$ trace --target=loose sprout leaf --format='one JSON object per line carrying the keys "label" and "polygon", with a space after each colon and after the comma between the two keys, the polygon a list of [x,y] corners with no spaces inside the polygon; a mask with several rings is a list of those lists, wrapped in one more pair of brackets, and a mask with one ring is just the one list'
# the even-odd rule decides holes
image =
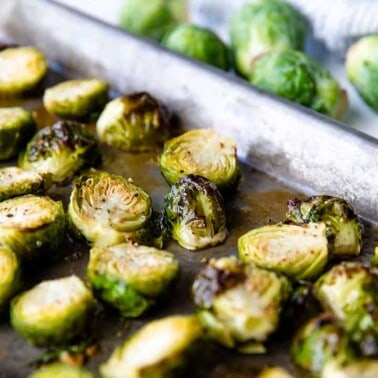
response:
{"label": "loose sprout leaf", "polygon": [[91,372],[86,369],[82,367],[72,366],[59,362],[44,366],[32,373],[28,378],[94,378],[94,376]]}

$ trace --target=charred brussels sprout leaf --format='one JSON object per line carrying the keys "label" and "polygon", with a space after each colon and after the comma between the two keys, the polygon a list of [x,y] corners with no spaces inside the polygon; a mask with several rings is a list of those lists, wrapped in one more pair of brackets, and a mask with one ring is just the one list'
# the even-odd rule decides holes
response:
{"label": "charred brussels sprout leaf", "polygon": [[376,355],[378,352],[378,270],[356,262],[350,262],[336,265],[318,279],[314,286],[314,294],[326,311],[331,311],[349,335],[351,339],[359,348],[364,355]]}
{"label": "charred brussels sprout leaf", "polygon": [[36,124],[32,114],[19,107],[14,107],[10,108],[0,108],[0,160],[7,160],[16,156],[34,134],[36,130]]}
{"label": "charred brussels sprout leaf", "polygon": [[347,335],[343,328],[338,324],[336,319],[332,314],[324,313],[311,320],[300,329],[299,329],[294,338],[291,349],[292,358],[294,363],[305,372],[311,376],[319,376],[323,370],[325,365],[330,362],[337,362],[342,363],[351,359],[353,355],[353,351],[350,347]]}
{"label": "charred brussels sprout leaf", "polygon": [[26,91],[33,89],[41,80],[45,75],[47,71],[47,63],[43,54],[37,48],[31,47],[13,47],[0,51],[0,96],[12,96],[21,94]]}
{"label": "charred brussels sprout leaf", "polygon": [[103,81],[96,79],[84,79],[80,80],[72,80],[63,82],[51,87],[46,90],[43,99],[44,105],[48,112],[58,117],[65,119],[79,119],[87,120],[92,115],[101,111],[108,100],[108,85]]}
{"label": "charred brussels sprout leaf", "polygon": [[18,161],[19,166],[26,169],[31,169],[41,173],[51,173],[53,182],[61,184],[71,180],[76,173],[83,168],[97,164],[100,158],[95,137],[89,132],[84,124],[79,123],[72,121],[60,121],[51,126],[39,130],[26,146],[26,150],[20,154]]}
{"label": "charred brussels sprout leaf", "polygon": [[21,275],[20,266],[17,258],[14,252],[8,248],[0,245],[0,313],[6,307],[9,301],[15,293],[19,290],[21,281]]}
{"label": "charred brussels sprout leaf", "polygon": [[312,223],[303,226],[279,224],[266,226],[252,230],[238,238],[238,250],[239,258],[246,263],[255,265],[282,273],[296,280],[310,279],[316,277],[322,271],[328,260],[328,251],[325,225]]}
{"label": "charred brussels sprout leaf", "polygon": [[11,166],[13,167],[8,167],[0,168],[0,201],[21,195],[28,194],[40,194],[45,192],[51,185],[51,178],[49,174],[40,174],[34,171],[24,169]]}
{"label": "charred brussels sprout leaf", "polygon": [[351,46],[347,54],[346,63],[346,70],[348,78],[357,90],[365,102],[376,111],[378,111],[378,35],[370,35],[362,38]]}
{"label": "charred brussels sprout leaf", "polygon": [[94,306],[94,301],[91,293],[77,276],[71,276],[58,279],[42,282],[31,289],[19,295],[12,300],[11,305],[11,323],[17,332],[30,343],[37,346],[50,346],[67,344],[77,337],[81,335],[88,325],[89,319],[93,312]]}
{"label": "charred brussels sprout leaf", "polygon": [[250,82],[260,88],[310,108],[321,113],[337,119],[341,118],[347,106],[347,96],[345,92],[327,70],[303,53],[297,51],[287,50],[285,51],[273,51],[264,55],[255,61],[249,77]]}
{"label": "charred brussels sprout leaf", "polygon": [[192,352],[201,336],[201,327],[196,317],[192,316],[172,316],[151,322],[138,331],[116,349],[106,363],[102,365],[100,369],[102,377],[107,378],[121,378],[125,377],[125,370],[128,377],[175,377],[178,370],[184,366],[190,353]]}
{"label": "charred brussels sprout leaf", "polygon": [[169,49],[189,57],[217,67],[226,70],[229,68],[229,55],[227,47],[217,35],[209,29],[190,24],[181,24],[174,29],[165,36],[162,41],[163,46]]}
{"label": "charred brussels sprout leaf", "polygon": [[25,195],[0,202],[0,237],[1,243],[14,251],[21,260],[34,260],[46,257],[54,257],[63,239],[65,231],[65,213],[61,202],[56,202],[48,197],[42,197],[31,195]]}
{"label": "charred brussels sprout leaf", "polygon": [[93,248],[90,252],[90,259],[87,271],[87,276],[89,281],[98,294],[100,298],[120,311],[121,315],[128,317],[136,317],[140,315],[156,301],[158,297],[162,295],[169,285],[177,275],[179,270],[179,265],[174,255],[168,252],[150,247],[142,246],[137,246],[130,244],[119,244],[115,246],[100,248]]}
{"label": "charred brussels sprout leaf", "polygon": [[192,250],[197,250],[222,243],[225,239],[228,233],[223,200],[221,195],[216,187],[212,182],[201,176],[192,175],[188,175],[181,178],[176,184],[172,186],[169,194],[165,197],[164,204],[164,220],[168,227],[173,238],[183,247]]}
{"label": "charred brussels sprout leaf", "polygon": [[378,377],[378,360],[374,359],[363,359],[360,358],[357,360],[346,363],[341,364],[335,361],[327,364],[324,369],[320,377],[321,378],[374,378]]}
{"label": "charred brussels sprout leaf", "polygon": [[239,170],[236,152],[236,145],[233,139],[223,136],[213,129],[196,129],[187,132],[166,142],[163,151],[159,157],[159,166],[162,173],[165,178],[170,185],[175,184],[182,176],[192,174],[203,176],[210,180],[222,191],[226,191],[235,186],[239,177]]}
{"label": "charred brussels sprout leaf", "polygon": [[299,49],[303,48],[307,30],[306,23],[303,16],[294,8],[289,4],[284,1],[276,0],[260,0],[250,4],[246,4],[232,17],[230,26],[231,40],[234,52],[236,66],[239,72],[245,76],[249,75],[255,59],[264,54],[272,50]]}
{"label": "charred brussels sprout leaf", "polygon": [[126,151],[135,152],[151,151],[162,145],[170,134],[170,115],[165,106],[147,93],[143,92],[117,98],[106,105],[97,122],[97,133],[101,141]]}
{"label": "charred brussels sprout leaf", "polygon": [[123,177],[100,171],[94,171],[82,176],[75,181],[68,208],[68,215],[70,224],[74,231],[83,236],[91,245],[102,246],[114,245],[129,240],[136,242],[142,242],[145,235],[144,229],[149,226],[149,222],[152,212],[152,204],[150,196],[139,187],[133,184]]}
{"label": "charred brussels sprout leaf", "polygon": [[289,201],[285,222],[293,222],[299,224],[313,222],[323,222],[326,226],[329,252],[336,256],[352,256],[359,255],[362,244],[362,226],[358,217],[349,203],[343,199],[329,196],[315,196],[300,200],[293,200]]}
{"label": "charred brussels sprout leaf", "polygon": [[216,260],[211,260],[208,266],[199,273],[192,286],[192,293],[198,316],[209,337],[230,348],[236,348],[245,353],[265,351],[261,343],[267,340],[270,334],[276,330],[278,326],[281,308],[291,292],[291,286],[288,279],[273,272],[258,268],[254,266],[245,266],[235,258],[227,257]]}
{"label": "charred brussels sprout leaf", "polygon": [[92,373],[86,369],[82,367],[71,366],[63,363],[54,363],[49,365],[44,366],[32,373],[28,378],[92,378],[94,377]]}

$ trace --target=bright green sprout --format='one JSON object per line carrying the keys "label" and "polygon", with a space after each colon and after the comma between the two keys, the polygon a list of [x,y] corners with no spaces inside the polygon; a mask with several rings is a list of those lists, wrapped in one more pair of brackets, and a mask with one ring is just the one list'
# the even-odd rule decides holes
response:
{"label": "bright green sprout", "polygon": [[73,366],[62,363],[57,362],[52,364],[43,366],[31,374],[28,378],[93,378],[94,376],[92,373],[83,367]]}

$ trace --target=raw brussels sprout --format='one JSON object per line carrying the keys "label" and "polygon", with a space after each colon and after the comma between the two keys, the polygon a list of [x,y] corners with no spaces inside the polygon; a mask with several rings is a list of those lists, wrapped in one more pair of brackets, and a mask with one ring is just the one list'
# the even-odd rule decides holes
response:
{"label": "raw brussels sprout", "polygon": [[328,71],[302,52],[290,50],[284,51],[273,51],[264,55],[255,61],[254,65],[249,77],[250,82],[258,87],[295,102],[310,108],[321,113],[337,119],[341,118],[347,107],[347,95],[346,93]]}
{"label": "raw brussels sprout", "polygon": [[54,201],[47,196],[43,197],[32,195],[25,195],[0,202],[0,240],[3,245],[9,247],[22,260],[35,260],[44,257],[52,257],[59,248],[65,233],[65,213],[61,202]]}
{"label": "raw brussels sprout", "polygon": [[314,294],[326,311],[331,311],[364,355],[376,355],[378,352],[378,269],[369,267],[358,262],[344,262],[335,266],[321,276],[314,285]]}
{"label": "raw brussels sprout", "polygon": [[60,121],[52,125],[39,130],[26,146],[26,150],[19,155],[18,163],[20,167],[34,170],[40,173],[51,173],[53,183],[62,184],[72,179],[75,174],[81,169],[98,163],[100,158],[95,137],[89,132],[84,124],[79,123],[72,121]]}
{"label": "raw brussels sprout", "polygon": [[21,272],[19,263],[15,253],[8,248],[0,245],[0,312],[7,306],[9,301],[15,293],[19,290],[21,282]]}
{"label": "raw brussels sprout", "polygon": [[0,160],[8,160],[16,156],[34,134],[36,130],[36,123],[31,113],[19,107],[13,107],[9,108],[0,108]]}
{"label": "raw brussels sprout", "polygon": [[347,363],[342,364],[335,362],[331,362],[326,365],[322,373],[320,378],[374,378],[378,377],[378,360],[374,359],[360,359]]}
{"label": "raw brussels sprout", "polygon": [[36,346],[50,346],[67,344],[80,335],[87,328],[94,309],[94,300],[91,293],[77,276],[71,276],[42,282],[31,289],[20,294],[11,301],[10,322],[15,329],[28,342]]}
{"label": "raw brussels sprout", "polygon": [[80,80],[72,80],[63,82],[47,89],[44,94],[43,99],[43,104],[49,113],[64,119],[88,119],[92,114],[97,113],[102,110],[108,100],[108,86],[104,81],[96,79],[82,79]]}
{"label": "raw brussels sprout", "polygon": [[[80,177],[75,181],[68,208],[68,216],[71,227],[74,231],[83,236],[91,245],[100,246],[106,246],[119,244],[128,240],[137,242],[141,242],[139,232],[143,232],[144,227],[148,227],[148,222],[152,213],[152,202],[150,196],[139,187],[130,182],[123,177],[100,171],[93,171]],[[135,232],[137,240],[133,238]]]}
{"label": "raw brussels sprout", "polygon": [[237,158],[235,141],[231,138],[226,137],[211,129],[196,129],[187,132],[166,142],[163,151],[159,157],[159,165],[161,172],[166,180],[171,185],[175,184],[182,176],[192,174],[203,176],[212,181],[222,192],[235,186],[239,177],[239,170]]}
{"label": "raw brussels sprout", "polygon": [[352,256],[359,255],[362,244],[362,225],[358,217],[349,203],[341,198],[326,196],[314,196],[304,199],[296,199],[288,201],[288,209],[286,215],[285,222],[293,222],[299,224],[313,222],[323,222],[326,226],[329,252],[336,256]]}
{"label": "raw brussels sprout", "polygon": [[121,315],[127,317],[137,317],[147,310],[164,292],[178,274],[179,270],[179,264],[174,255],[168,252],[151,247],[141,246],[136,246],[130,243],[126,243],[108,247],[97,247],[91,249],[89,264],[87,270],[87,276],[89,281],[98,294],[100,298],[120,311]]}
{"label": "raw brussels sprout", "polygon": [[206,268],[201,271],[194,281],[192,288],[192,294],[199,318],[203,327],[211,338],[229,348],[237,348],[244,353],[259,352],[264,351],[261,345],[278,326],[281,308],[291,292],[291,286],[289,281],[286,277],[279,275],[274,272],[252,266],[245,266],[234,257],[225,257],[217,260],[212,259]]}
{"label": "raw brussels sprout", "polygon": [[351,359],[353,355],[353,351],[350,347],[347,335],[337,322],[336,318],[332,314],[324,313],[311,320],[300,329],[299,329],[294,338],[291,349],[292,361],[308,375],[313,376],[319,376],[328,362],[337,362],[342,363]]}
{"label": "raw brussels sprout", "polygon": [[201,176],[193,175],[189,175],[181,177],[178,182],[172,186],[170,191],[164,200],[164,221],[170,231],[171,236],[175,240],[183,247],[192,250],[197,250],[217,245],[223,242],[227,236],[228,232],[226,225],[226,219],[223,201],[222,197],[216,186],[209,180]]}
{"label": "raw brussels sprout", "polygon": [[27,194],[40,194],[45,192],[51,185],[51,178],[49,174],[40,174],[34,171],[33,171],[11,166],[9,167],[0,168],[0,201],[2,201],[17,196]]}
{"label": "raw brussels sprout", "polygon": [[220,68],[226,71],[229,67],[229,54],[228,49],[222,41],[214,32],[209,29],[190,24],[181,24],[167,34],[165,36],[162,41],[163,46],[169,49],[186,56]]}
{"label": "raw brussels sprout", "polygon": [[185,1],[179,0],[124,0],[120,16],[119,25],[127,31],[157,40],[161,39],[167,31],[174,27],[185,19]]}
{"label": "raw brussels sprout", "polygon": [[54,363],[49,365],[44,366],[32,373],[28,378],[92,378],[94,377],[92,373],[86,369],[82,367],[72,366],[62,363]]}
{"label": "raw brussels sprout", "polygon": [[378,111],[378,35],[371,35],[362,38],[351,46],[347,53],[346,62],[346,69],[347,75],[350,81],[358,91],[364,101],[372,108],[376,111]]}
{"label": "raw brussels sprout", "polygon": [[97,121],[97,132],[99,139],[103,142],[126,151],[135,152],[151,151],[163,144],[170,134],[170,115],[165,106],[147,93],[143,92],[120,97],[108,103]]}
{"label": "raw brussels sprout", "polygon": [[47,63],[45,58],[41,51],[36,48],[27,46],[25,47],[17,47],[7,48],[1,51],[0,52],[0,96],[9,96],[18,95],[35,87],[45,75],[47,71]]}
{"label": "raw brussels sprout", "polygon": [[157,320],[149,323],[138,331],[116,349],[106,363],[101,366],[100,370],[102,378],[120,378],[129,377],[137,378],[148,377],[161,378],[176,377],[177,370],[184,366],[189,355],[195,347],[201,336],[201,328],[196,316],[182,316],[176,315]]}
{"label": "raw brussels sprout", "polygon": [[299,49],[303,49],[307,31],[307,27],[304,17],[294,8],[289,4],[284,1],[276,0],[260,0],[253,3],[247,3],[232,17],[230,27],[231,41],[235,57],[235,63],[238,70],[241,74],[247,77],[250,73],[254,62],[258,57],[272,50]]}
{"label": "raw brussels sprout", "polygon": [[270,367],[265,369],[256,377],[259,378],[293,378],[293,376],[287,371],[281,367]]}
{"label": "raw brussels sprout", "polygon": [[250,231],[243,235],[238,240],[238,250],[239,258],[244,262],[250,264],[254,264],[260,267],[273,270],[284,274],[293,279],[297,280],[310,279],[316,277],[324,268],[328,260],[328,253],[326,231],[326,226],[322,223],[311,223],[303,226],[281,224],[264,226]]}

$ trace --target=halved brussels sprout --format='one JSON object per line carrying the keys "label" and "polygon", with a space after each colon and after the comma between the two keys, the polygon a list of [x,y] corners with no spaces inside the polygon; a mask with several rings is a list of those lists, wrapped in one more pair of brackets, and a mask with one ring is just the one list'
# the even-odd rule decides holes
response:
{"label": "halved brussels sprout", "polygon": [[44,281],[14,298],[11,303],[10,322],[15,329],[27,341],[36,346],[51,346],[67,344],[84,332],[88,325],[94,309],[94,300],[92,294],[77,276],[71,276],[53,280]]}
{"label": "halved brussels sprout", "polygon": [[192,290],[193,298],[201,324],[211,338],[229,348],[236,348],[243,353],[251,353],[265,351],[261,343],[267,340],[270,334],[277,329],[282,306],[291,293],[291,284],[287,278],[270,271],[252,266],[245,266],[234,257],[225,257],[217,260],[212,259],[206,268],[201,271],[193,283]]}
{"label": "halved brussels sprout", "polygon": [[51,178],[49,174],[41,174],[33,171],[11,166],[9,167],[0,168],[0,201],[21,195],[28,194],[40,194],[45,192],[51,185]]}
{"label": "halved brussels sprout", "polygon": [[80,80],[71,80],[60,83],[46,90],[43,97],[43,104],[49,113],[64,119],[89,119],[90,116],[101,111],[108,100],[108,86],[104,81],[96,79],[82,79]]}
{"label": "halved brussels sprout", "polygon": [[235,141],[231,138],[226,137],[211,129],[196,129],[187,132],[166,142],[163,151],[159,157],[159,166],[162,174],[170,185],[175,184],[182,176],[191,174],[200,175],[214,182],[221,191],[232,188],[237,183],[239,176],[239,171]]}
{"label": "halved brussels sprout", "polygon": [[254,264],[260,267],[273,270],[284,274],[293,279],[297,280],[310,279],[316,277],[324,268],[328,260],[328,252],[326,232],[326,226],[322,223],[312,223],[300,226],[281,224],[264,226],[250,231],[243,235],[238,240],[238,250],[239,258],[244,262],[250,264]]}
{"label": "halved brussels sprout", "polygon": [[347,263],[343,263],[336,265],[318,279],[314,286],[314,294],[321,304],[324,309],[333,313],[339,322],[348,333],[352,341],[355,342],[363,354],[369,356],[378,354],[378,269],[370,267],[358,262],[351,262]]}
{"label": "halved brussels sprout", "polygon": [[196,316],[181,316],[177,315],[168,317],[151,322],[139,330],[121,345],[117,347],[107,362],[101,366],[100,370],[102,378],[124,378],[127,371],[127,377],[175,377],[178,370],[184,366],[189,355],[195,347],[198,341],[201,337],[201,327]]}
{"label": "halved brussels sprout", "polygon": [[13,107],[9,108],[0,108],[0,160],[7,160],[15,157],[26,144],[36,131],[36,123],[31,113],[19,107]]}
{"label": "halved brussels sprout", "polygon": [[241,7],[239,11],[232,16],[230,27],[231,40],[234,51],[236,67],[241,74],[247,77],[249,75],[254,62],[258,57],[272,50],[296,49],[303,50],[307,29],[306,23],[304,18],[298,11],[285,1],[277,0],[260,0],[252,3],[248,3]]}
{"label": "halved brussels sprout", "polygon": [[346,61],[346,69],[347,75],[350,81],[358,91],[364,101],[377,112],[378,110],[378,35],[370,35],[362,38],[352,45],[347,52]]}
{"label": "halved brussels sprout", "polygon": [[167,31],[174,27],[181,22],[185,20],[186,14],[185,0],[124,0],[120,15],[119,25],[126,30],[137,34],[157,40],[161,39]]}
{"label": "halved brussels sprout", "polygon": [[336,256],[352,256],[359,255],[362,245],[362,225],[358,217],[349,203],[342,198],[327,196],[315,196],[304,199],[296,199],[288,201],[288,209],[286,214],[285,223],[292,222],[299,224],[313,222],[323,222],[326,226],[329,252]]}
{"label": "halved brussels sprout", "polygon": [[341,364],[337,362],[331,362],[326,365],[322,373],[320,378],[374,378],[378,377],[378,360],[374,359],[363,359],[359,359],[348,363]]}
{"label": "halved brussels sprout", "polygon": [[163,294],[169,285],[179,273],[179,264],[174,255],[168,252],[151,247],[141,246],[136,246],[129,243],[125,243],[110,247],[96,248],[92,248],[90,252],[90,258],[87,270],[87,276],[89,281],[98,294],[100,298],[120,311],[121,315],[127,317],[136,317],[140,315],[152,305],[156,302],[157,298]]}
{"label": "halved brussels sprout", "polygon": [[46,365],[37,370],[30,375],[29,378],[94,378],[94,376],[91,372],[86,369],[82,367],[73,366],[62,363],[52,363],[54,364]]}
{"label": "halved brussels sprout", "polygon": [[126,151],[136,152],[151,151],[162,145],[169,137],[170,133],[170,124],[171,120],[170,115],[166,107],[147,93],[143,92],[117,98],[107,104],[100,116],[97,122],[97,133],[100,140],[110,145]]}
{"label": "halved brussels sprout", "polygon": [[20,267],[19,262],[15,253],[8,248],[0,245],[0,313],[8,304],[8,303],[14,294],[19,290],[21,282],[21,271]]}
{"label": "halved brussels sprout", "polygon": [[106,246],[118,244],[129,240],[137,242],[141,242],[143,238],[143,229],[147,227],[152,213],[152,202],[150,196],[140,188],[121,176],[116,175],[101,171],[92,171],[87,174],[80,177],[75,181],[68,208],[68,216],[70,224],[73,230],[84,237],[91,245],[102,246]]}
{"label": "halved brussels sprout", "polygon": [[182,247],[192,250],[197,250],[217,245],[223,242],[227,236],[228,232],[226,225],[226,219],[223,201],[222,197],[216,186],[209,180],[201,176],[193,175],[188,175],[180,178],[178,182],[172,186],[170,191],[164,200],[164,220],[173,239],[177,241]]}
{"label": "halved brussels sprout", "polygon": [[62,203],[54,201],[47,196],[43,197],[32,195],[25,195],[0,202],[0,240],[3,245],[9,247],[22,260],[35,260],[45,257],[49,258],[54,256],[60,246],[65,234],[65,215]]}
{"label": "halved brussels sprout", "polygon": [[169,49],[189,57],[217,67],[227,71],[230,65],[228,48],[216,34],[209,29],[190,24],[181,24],[165,35],[162,41],[163,46]]}
{"label": "halved brussels sprout", "polygon": [[270,368],[266,368],[256,377],[259,378],[293,378],[293,376],[285,369],[281,367],[268,367]]}
{"label": "halved brussels sprout", "polygon": [[353,352],[350,346],[346,332],[341,328],[333,314],[328,313],[324,313],[311,320],[300,329],[299,329],[294,338],[291,349],[292,361],[308,375],[313,376],[319,376],[328,362],[336,362],[343,363],[349,360],[353,357]]}
{"label": "halved brussels sprout", "polygon": [[18,164],[22,168],[35,170],[40,173],[50,173],[52,176],[52,182],[61,184],[71,180],[76,173],[83,168],[97,164],[100,158],[95,137],[83,124],[72,121],[60,121],[52,125],[39,130],[26,146],[26,150],[19,155]]}
{"label": "halved brussels sprout", "polygon": [[295,102],[310,108],[316,111],[334,118],[339,119],[342,117],[347,107],[347,94],[340,86],[327,70],[308,56],[301,52],[292,50],[284,51],[273,51],[262,56],[254,62],[249,78],[250,82],[258,87]]}
{"label": "halved brussels sprout", "polygon": [[34,47],[11,47],[0,51],[0,95],[9,96],[18,95],[35,87],[45,75],[47,71],[47,63],[45,58],[41,51]]}

